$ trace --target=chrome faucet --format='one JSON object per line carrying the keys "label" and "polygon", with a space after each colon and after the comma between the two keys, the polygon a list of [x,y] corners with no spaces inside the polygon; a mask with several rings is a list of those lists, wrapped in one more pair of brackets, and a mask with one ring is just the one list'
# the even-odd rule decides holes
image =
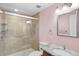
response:
{"label": "chrome faucet", "polygon": [[66,48],[65,45],[63,46],[65,51]]}

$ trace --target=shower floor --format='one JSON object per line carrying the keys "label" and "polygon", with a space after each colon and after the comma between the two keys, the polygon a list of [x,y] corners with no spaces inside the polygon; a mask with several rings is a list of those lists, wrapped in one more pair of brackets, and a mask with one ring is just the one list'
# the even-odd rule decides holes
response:
{"label": "shower floor", "polygon": [[31,52],[36,51],[34,49],[31,48],[18,52],[15,53],[13,54],[7,56],[28,56]]}

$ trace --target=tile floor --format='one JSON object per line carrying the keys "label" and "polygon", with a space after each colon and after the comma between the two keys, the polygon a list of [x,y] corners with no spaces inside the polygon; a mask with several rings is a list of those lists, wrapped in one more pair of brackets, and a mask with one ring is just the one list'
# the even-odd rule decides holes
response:
{"label": "tile floor", "polygon": [[34,49],[31,48],[18,52],[15,53],[13,54],[7,56],[28,56],[30,53],[34,51]]}

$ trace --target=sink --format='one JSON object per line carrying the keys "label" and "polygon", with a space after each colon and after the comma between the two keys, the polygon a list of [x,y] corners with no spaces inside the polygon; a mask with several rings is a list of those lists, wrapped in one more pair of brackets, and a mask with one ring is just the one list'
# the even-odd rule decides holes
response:
{"label": "sink", "polygon": [[52,50],[53,52],[54,53],[57,55],[62,56],[71,56],[71,54],[66,51],[62,49],[54,49]]}

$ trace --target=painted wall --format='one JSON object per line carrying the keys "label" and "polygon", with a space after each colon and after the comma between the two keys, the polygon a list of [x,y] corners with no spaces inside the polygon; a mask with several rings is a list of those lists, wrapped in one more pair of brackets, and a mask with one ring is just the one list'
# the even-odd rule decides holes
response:
{"label": "painted wall", "polygon": [[53,5],[49,7],[48,8],[43,10],[43,11],[40,12],[40,16],[39,27],[39,38],[40,42],[46,42],[44,43],[54,44],[52,43],[58,44],[65,45],[67,49],[68,48],[76,51],[79,51],[79,38],[65,37],[61,36],[57,36],[57,15],[55,14],[55,10],[57,6],[58,5]]}

